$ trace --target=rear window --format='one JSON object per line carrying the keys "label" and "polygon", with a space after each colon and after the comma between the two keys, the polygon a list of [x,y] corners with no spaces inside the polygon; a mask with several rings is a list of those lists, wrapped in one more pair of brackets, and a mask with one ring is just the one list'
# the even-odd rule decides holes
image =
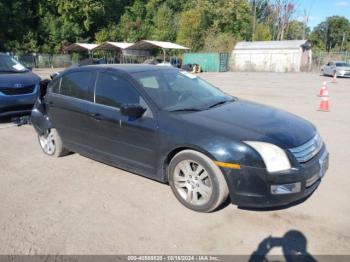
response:
{"label": "rear window", "polygon": [[92,101],[92,94],[89,90],[89,86],[91,81],[92,73],[87,71],[84,71],[80,72],[75,72],[69,73],[63,76],[61,81],[60,94],[80,99]]}

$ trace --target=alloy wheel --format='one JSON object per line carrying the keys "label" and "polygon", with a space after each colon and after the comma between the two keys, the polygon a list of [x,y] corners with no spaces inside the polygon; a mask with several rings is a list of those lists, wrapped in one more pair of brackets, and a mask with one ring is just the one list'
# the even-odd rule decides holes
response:
{"label": "alloy wheel", "polygon": [[39,138],[40,144],[44,152],[49,155],[53,155],[55,152],[56,147],[54,137],[55,136],[51,133],[47,134],[49,135],[41,135]]}
{"label": "alloy wheel", "polygon": [[177,191],[182,198],[188,203],[195,205],[204,205],[209,202],[213,192],[213,189],[211,179],[204,167],[194,161],[190,160],[183,160],[176,165],[174,172],[174,185]]}

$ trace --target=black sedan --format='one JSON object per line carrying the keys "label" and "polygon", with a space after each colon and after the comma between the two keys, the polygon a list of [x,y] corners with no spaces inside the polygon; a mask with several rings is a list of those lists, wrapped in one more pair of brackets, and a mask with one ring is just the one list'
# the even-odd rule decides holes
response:
{"label": "black sedan", "polygon": [[229,197],[232,203],[246,207],[268,207],[285,205],[306,198],[316,189],[328,167],[328,153],[320,135],[312,124],[292,114],[259,104],[242,100],[228,95],[196,76],[174,68],[148,65],[93,65],[68,69],[55,78],[48,86],[47,91],[42,90],[32,113],[32,122],[38,134],[40,146],[46,154],[59,157],[74,152],[155,180],[168,183],[177,199],[185,206],[195,211],[208,212],[215,210]]}

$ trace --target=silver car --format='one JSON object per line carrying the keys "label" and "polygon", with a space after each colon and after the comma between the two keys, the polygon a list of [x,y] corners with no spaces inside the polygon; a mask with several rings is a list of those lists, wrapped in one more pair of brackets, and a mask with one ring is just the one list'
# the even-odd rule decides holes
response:
{"label": "silver car", "polygon": [[325,75],[341,77],[350,77],[350,63],[347,63],[343,61],[334,61],[326,64],[321,67],[321,75]]}

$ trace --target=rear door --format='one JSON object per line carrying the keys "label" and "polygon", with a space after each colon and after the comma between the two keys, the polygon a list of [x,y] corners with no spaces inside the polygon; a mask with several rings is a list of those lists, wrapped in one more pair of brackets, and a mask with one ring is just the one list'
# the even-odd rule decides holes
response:
{"label": "rear door", "polygon": [[[145,101],[131,82],[125,77],[115,71],[103,71],[98,73],[95,85],[95,103],[91,113],[95,118],[93,131],[95,135],[94,142],[94,149],[106,160],[132,171],[141,172],[147,176],[154,177],[156,168],[158,146],[157,131],[157,123],[150,109]],[[129,103],[139,104],[148,109],[140,119],[132,119],[120,114],[120,105]]]}
{"label": "rear door", "polygon": [[94,78],[94,73],[87,70],[76,70],[63,75],[60,80],[60,84],[59,88],[48,93],[46,100],[48,108],[48,114],[52,123],[59,133],[66,146],[71,149],[78,152],[89,151],[89,147],[86,146],[90,140],[91,134],[89,127],[91,119],[89,113],[90,106],[93,104],[93,89],[92,85]]}

